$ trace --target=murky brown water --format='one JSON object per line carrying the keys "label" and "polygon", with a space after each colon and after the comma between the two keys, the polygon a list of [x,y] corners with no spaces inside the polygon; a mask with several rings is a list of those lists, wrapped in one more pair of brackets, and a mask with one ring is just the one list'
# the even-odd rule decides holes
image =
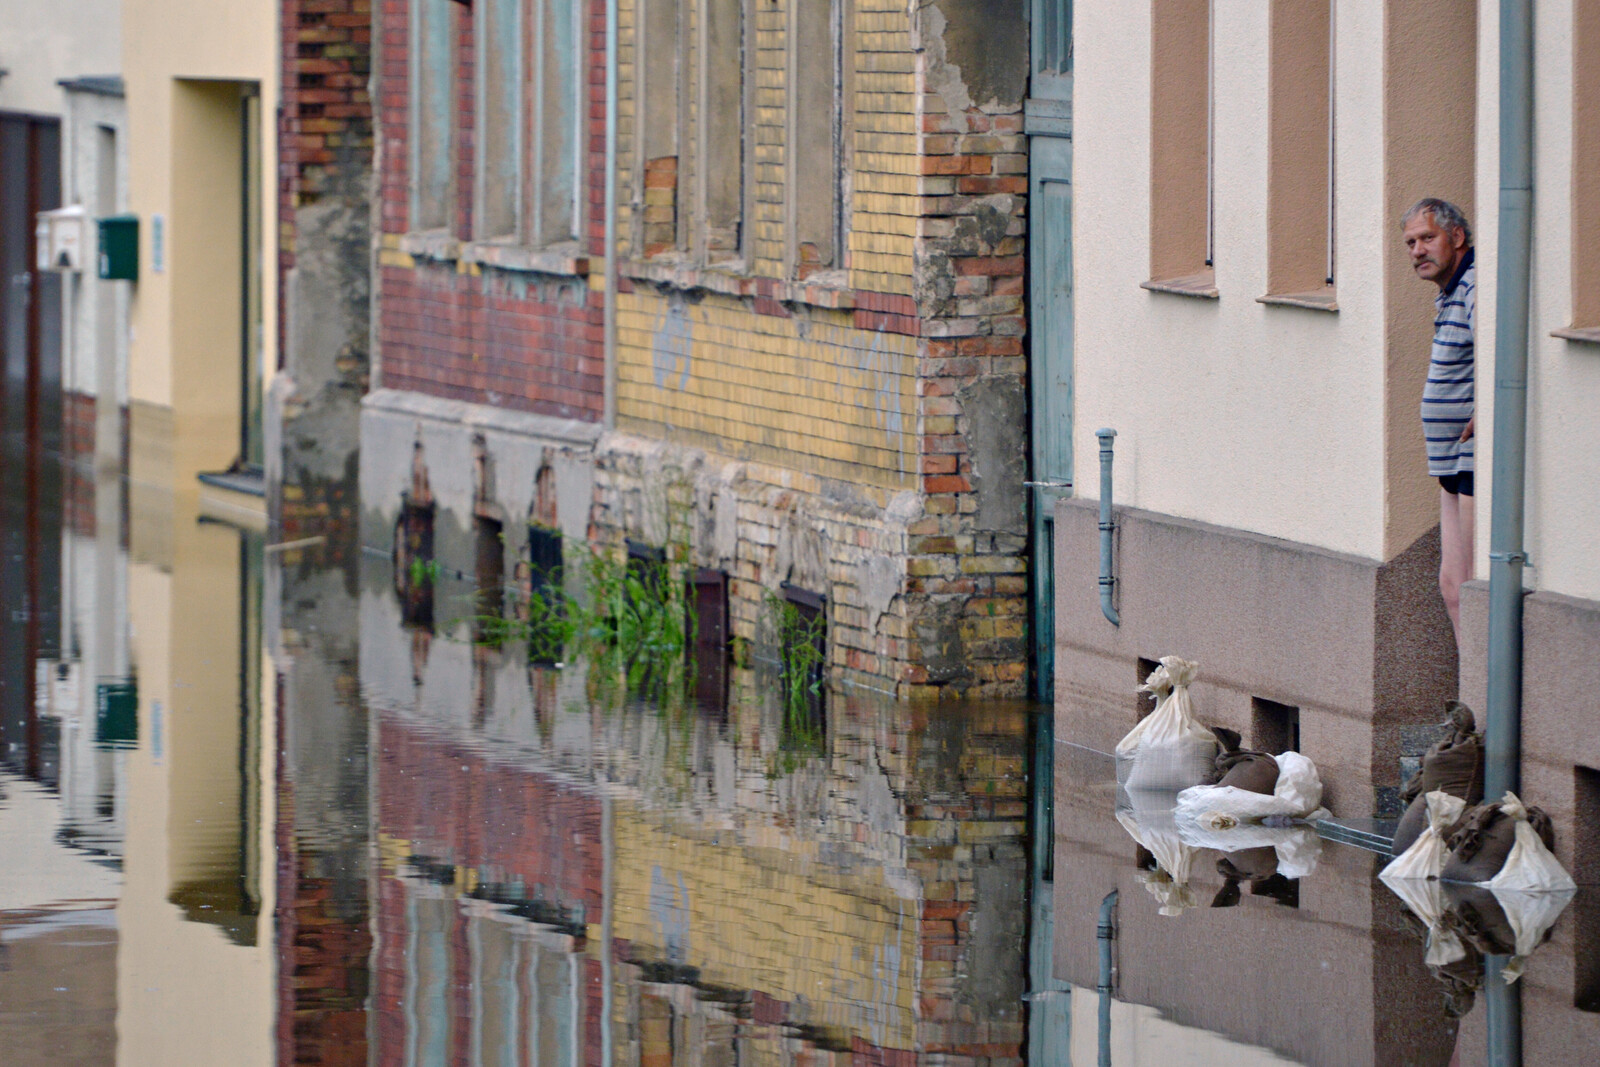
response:
{"label": "murky brown water", "polygon": [[[179,493],[53,465],[31,510],[7,452],[0,626],[0,1060],[8,1064],[178,1064],[895,1065],[1375,1063],[1481,1062],[1483,997],[1457,1023],[1400,901],[1375,879],[1376,855],[1306,835],[1239,876],[1251,857],[1166,845],[1149,812],[1117,812],[1107,757],[1051,740],[1041,710],[1024,704],[912,708],[859,692],[831,692],[821,724],[798,728],[759,669],[729,669],[710,702],[625,700],[602,667],[530,663],[519,645],[475,646],[450,605],[470,603],[471,589],[442,575],[431,626],[408,621],[389,562],[338,538],[288,549]],[[1581,896],[1526,965],[1526,1063],[1589,1063],[1598,1016],[1574,1007],[1575,989],[1600,978],[1591,953],[1595,909]],[[1054,852],[1034,837],[1031,785],[1054,771]],[[1099,912],[1116,890],[1109,996],[1101,998]]]}

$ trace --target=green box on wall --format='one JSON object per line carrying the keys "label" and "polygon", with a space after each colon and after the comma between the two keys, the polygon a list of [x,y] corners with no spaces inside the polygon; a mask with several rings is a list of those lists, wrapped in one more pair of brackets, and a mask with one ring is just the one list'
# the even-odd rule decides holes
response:
{"label": "green box on wall", "polygon": [[139,224],[137,215],[117,215],[98,219],[98,276],[102,279],[122,279],[136,281],[138,277],[139,255]]}

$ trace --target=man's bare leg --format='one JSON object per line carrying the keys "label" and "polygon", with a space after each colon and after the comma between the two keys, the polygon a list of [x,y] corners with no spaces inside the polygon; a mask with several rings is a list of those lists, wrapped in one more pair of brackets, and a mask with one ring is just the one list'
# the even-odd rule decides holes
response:
{"label": "man's bare leg", "polygon": [[1441,488],[1441,560],[1439,582],[1442,597],[1459,645],[1461,637],[1459,611],[1461,585],[1470,578],[1474,546],[1474,497],[1449,493]]}

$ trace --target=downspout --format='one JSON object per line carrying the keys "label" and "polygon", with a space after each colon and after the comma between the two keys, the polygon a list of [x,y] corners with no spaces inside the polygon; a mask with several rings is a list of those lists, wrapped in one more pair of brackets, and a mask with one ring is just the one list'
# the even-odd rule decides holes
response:
{"label": "downspout", "polygon": [[1095,431],[1099,441],[1100,473],[1099,517],[1098,521],[1100,557],[1098,585],[1101,609],[1106,619],[1115,626],[1120,626],[1120,617],[1113,600],[1116,582],[1113,570],[1113,537],[1115,526],[1112,515],[1112,474],[1114,429],[1105,428]]}
{"label": "downspout", "polygon": [[1099,916],[1096,933],[1099,952],[1099,973],[1097,991],[1099,995],[1098,1012],[1098,1062],[1101,1067],[1111,1067],[1111,1003],[1114,986],[1113,975],[1113,944],[1116,934],[1114,918],[1119,892],[1114,889],[1103,898],[1099,911]]}
{"label": "downspout", "polygon": [[616,190],[618,119],[617,56],[618,0],[606,0],[605,79],[606,108],[605,117],[604,233],[603,350],[604,371],[603,386],[603,429],[614,429],[616,418],[616,298],[619,275],[617,261],[617,203]]}
{"label": "downspout", "polygon": [[[1486,797],[1493,799],[1520,787],[1523,603],[1525,458],[1532,192],[1532,76],[1533,42],[1532,9],[1530,0],[1501,0],[1499,30],[1499,134],[1500,174],[1496,284],[1495,374],[1490,554],[1486,734]],[[1488,995],[1487,1030],[1490,1067],[1520,1067],[1522,1054],[1520,983],[1508,986],[1498,978],[1506,958],[1491,955],[1485,982]]]}

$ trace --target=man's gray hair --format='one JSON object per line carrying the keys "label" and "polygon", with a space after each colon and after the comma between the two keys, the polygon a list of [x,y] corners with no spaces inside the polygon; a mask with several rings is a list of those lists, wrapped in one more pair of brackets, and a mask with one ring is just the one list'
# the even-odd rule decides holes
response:
{"label": "man's gray hair", "polygon": [[1413,204],[1402,216],[1401,222],[1402,228],[1419,214],[1426,212],[1430,214],[1435,225],[1445,231],[1459,229],[1465,234],[1465,240],[1468,245],[1472,244],[1472,230],[1464,212],[1456,205],[1440,198],[1426,197]]}

